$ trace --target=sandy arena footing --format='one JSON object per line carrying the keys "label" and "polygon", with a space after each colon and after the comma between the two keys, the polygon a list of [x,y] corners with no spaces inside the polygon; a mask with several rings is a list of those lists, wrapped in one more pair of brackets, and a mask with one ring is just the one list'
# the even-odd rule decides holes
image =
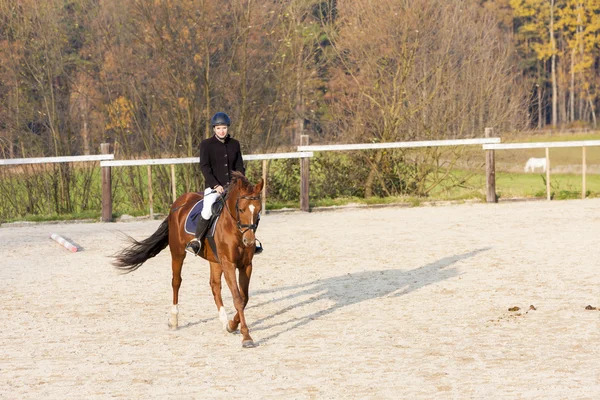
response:
{"label": "sandy arena footing", "polygon": [[[496,399],[594,399],[600,392],[600,311],[585,306],[600,307],[600,199],[566,201],[455,205],[437,207],[352,209],[313,213],[294,212],[264,215],[257,235],[266,250],[255,258],[247,317],[257,349],[242,349],[240,334],[227,334],[222,328],[210,290],[208,263],[198,258],[185,260],[180,298],[180,329],[171,332],[166,325],[172,302],[170,256],[168,248],[130,275],[119,275],[108,258],[126,244],[120,231],[141,240],[153,233],[161,221],[43,225],[0,228],[0,305],[4,321],[0,334],[0,399],[64,399],[68,398],[179,399],[219,398],[278,399]],[[50,231],[69,238],[80,250],[73,254],[49,238]],[[224,300],[231,318],[233,309],[228,289],[224,286]]]}

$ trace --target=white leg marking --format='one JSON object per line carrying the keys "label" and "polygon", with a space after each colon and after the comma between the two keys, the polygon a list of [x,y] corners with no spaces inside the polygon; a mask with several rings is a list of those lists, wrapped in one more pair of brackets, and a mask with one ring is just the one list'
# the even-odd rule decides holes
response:
{"label": "white leg marking", "polygon": [[178,309],[178,305],[173,305],[171,309],[169,321],[169,324],[168,324],[171,329],[177,329],[178,325],[178,313],[179,313]]}
{"label": "white leg marking", "polygon": [[219,310],[219,318],[225,328],[227,327],[228,319],[227,313],[224,307],[221,307]]}

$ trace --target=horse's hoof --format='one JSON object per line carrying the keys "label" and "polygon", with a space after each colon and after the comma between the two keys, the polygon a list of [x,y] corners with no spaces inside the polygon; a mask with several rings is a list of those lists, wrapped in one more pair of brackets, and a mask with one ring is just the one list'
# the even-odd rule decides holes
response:
{"label": "horse's hoof", "polygon": [[245,348],[253,348],[258,346],[254,341],[250,340],[246,340],[242,342],[242,347]]}
{"label": "horse's hoof", "polygon": [[231,321],[228,321],[225,325],[225,327],[228,333],[233,333],[238,329],[232,329],[230,326]]}

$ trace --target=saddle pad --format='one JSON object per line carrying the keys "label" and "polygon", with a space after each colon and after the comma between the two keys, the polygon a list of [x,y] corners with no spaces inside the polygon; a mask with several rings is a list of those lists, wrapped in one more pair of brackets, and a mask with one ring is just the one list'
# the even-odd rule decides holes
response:
{"label": "saddle pad", "polygon": [[197,221],[200,215],[202,208],[203,204],[203,200],[200,200],[192,207],[186,218],[184,226],[185,232],[189,234],[195,235],[197,225]]}
{"label": "saddle pad", "polygon": [[[192,235],[195,235],[197,224],[198,219],[201,213],[203,205],[203,200],[200,200],[192,207],[186,218],[184,226],[185,232]],[[213,215],[210,222],[208,231],[205,237],[213,237],[216,225],[218,218]]]}

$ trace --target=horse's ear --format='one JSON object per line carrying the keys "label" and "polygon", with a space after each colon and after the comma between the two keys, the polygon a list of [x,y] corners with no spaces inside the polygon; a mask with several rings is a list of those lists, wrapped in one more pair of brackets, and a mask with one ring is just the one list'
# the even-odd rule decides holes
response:
{"label": "horse's ear", "polygon": [[255,185],[255,192],[258,193],[262,191],[264,184],[264,180],[261,178],[259,182]]}

